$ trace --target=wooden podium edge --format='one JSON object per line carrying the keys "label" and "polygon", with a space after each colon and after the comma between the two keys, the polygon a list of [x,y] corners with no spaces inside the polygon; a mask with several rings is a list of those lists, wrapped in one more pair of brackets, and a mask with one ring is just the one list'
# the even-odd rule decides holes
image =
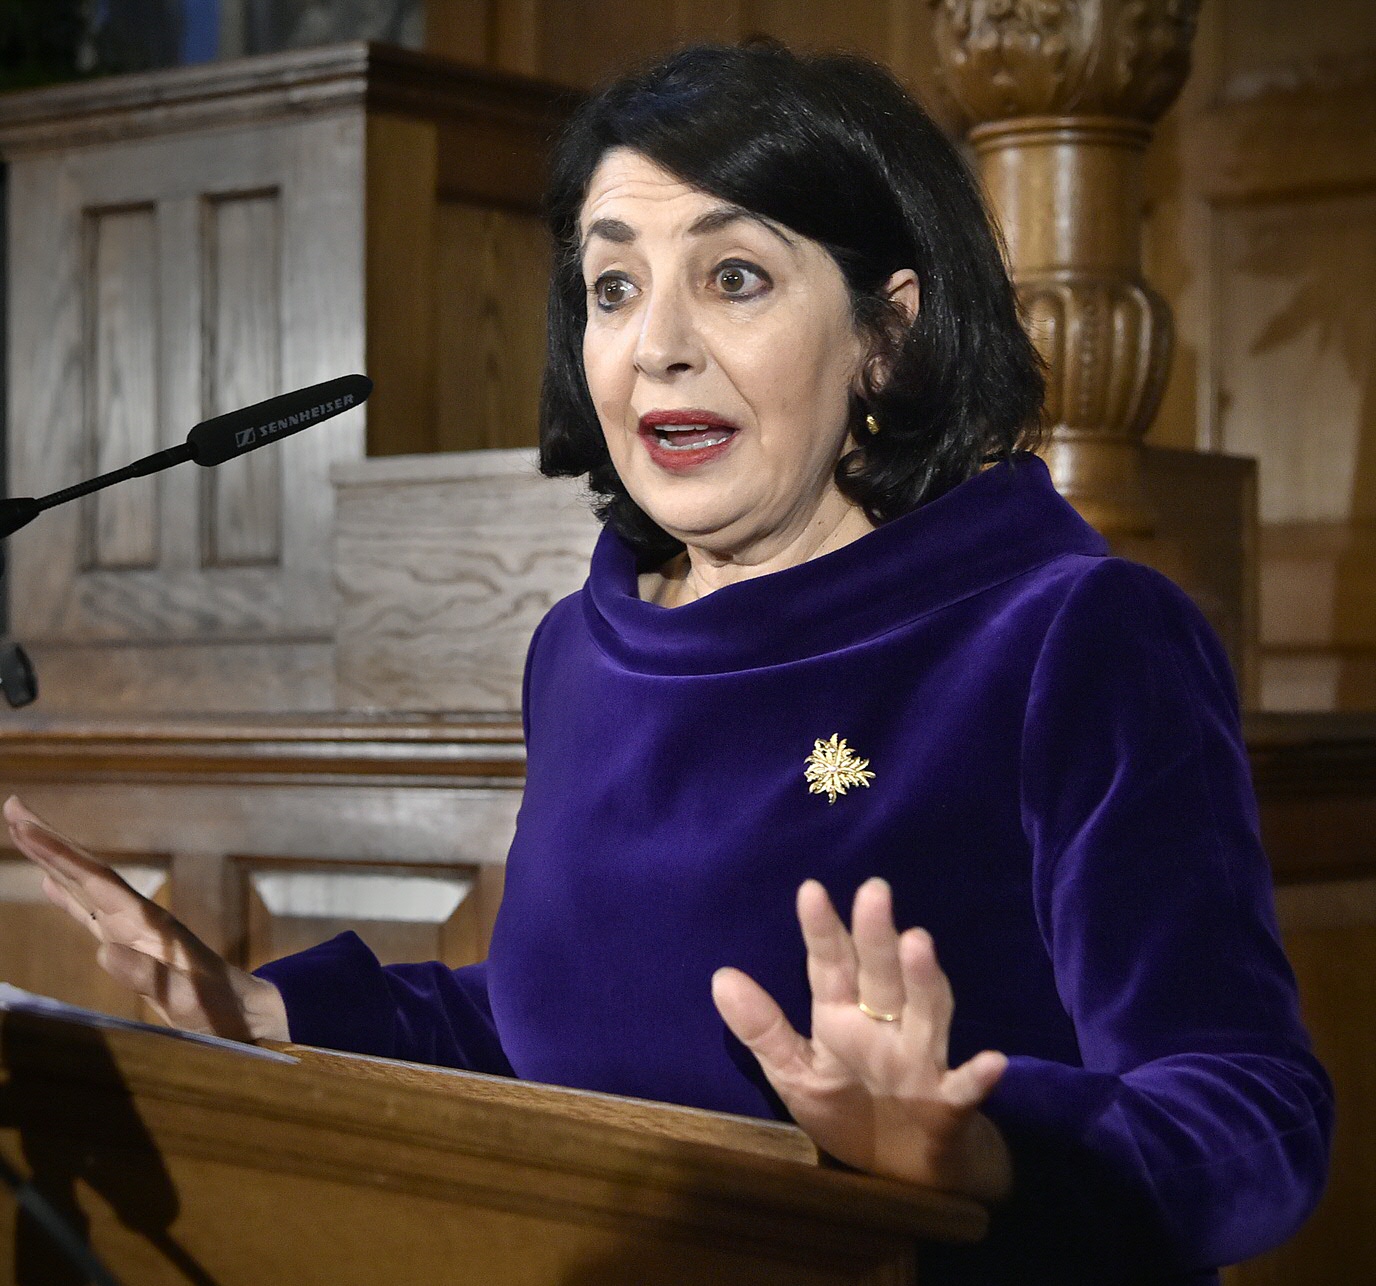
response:
{"label": "wooden podium edge", "polygon": [[705,1144],[735,1152],[815,1167],[822,1163],[816,1146],[802,1130],[789,1124],[547,1084],[286,1043],[263,1042],[267,1048],[283,1052],[311,1065],[380,1084],[409,1085],[475,1103],[503,1102],[571,1120],[579,1120],[673,1140]]}
{"label": "wooden podium edge", "polygon": [[182,1155],[313,1175],[347,1183],[515,1209],[575,1208],[579,1218],[713,1228],[720,1236],[768,1241],[805,1231],[819,1247],[865,1231],[877,1238],[970,1242],[984,1236],[988,1217],[984,1207],[966,1198],[760,1152],[769,1124],[717,1117],[704,1140],[704,1113],[636,1099],[621,1121],[622,1100],[536,1085],[493,1087],[493,1078],[378,1060],[351,1060],[309,1048],[279,1047],[298,1059],[291,1064],[193,1044],[159,1032],[108,1030],[21,1012],[0,1012],[0,1054],[6,1079],[0,1086],[0,1140],[17,1130],[21,1146],[28,1134],[143,1154],[145,1163]]}

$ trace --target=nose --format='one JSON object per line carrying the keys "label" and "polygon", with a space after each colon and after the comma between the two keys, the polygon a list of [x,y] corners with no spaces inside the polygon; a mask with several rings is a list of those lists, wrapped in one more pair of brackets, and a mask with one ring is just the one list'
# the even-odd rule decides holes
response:
{"label": "nose", "polygon": [[641,323],[634,356],[635,368],[649,379],[663,380],[698,369],[702,366],[702,346],[689,307],[677,289],[664,288],[652,292],[641,311]]}

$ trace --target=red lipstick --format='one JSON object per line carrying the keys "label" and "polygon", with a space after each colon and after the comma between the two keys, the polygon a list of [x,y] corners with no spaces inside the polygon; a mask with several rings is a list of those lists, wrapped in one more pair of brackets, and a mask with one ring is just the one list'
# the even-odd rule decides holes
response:
{"label": "red lipstick", "polygon": [[727,453],[740,428],[721,416],[699,408],[657,409],[640,417],[639,428],[641,439],[654,463],[671,472],[680,473],[691,471]]}

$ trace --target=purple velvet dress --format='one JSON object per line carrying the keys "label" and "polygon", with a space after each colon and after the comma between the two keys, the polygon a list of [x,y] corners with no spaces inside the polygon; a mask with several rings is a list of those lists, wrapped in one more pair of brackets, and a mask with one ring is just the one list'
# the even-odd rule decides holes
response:
{"label": "purple velvet dress", "polygon": [[[1156,572],[1108,556],[1103,542],[1055,492],[1043,463],[1024,455],[834,552],[670,610],[639,600],[632,551],[609,531],[600,536],[585,588],[552,607],[531,641],[524,694],[529,773],[489,960],[454,972],[436,963],[382,967],[352,933],[259,970],[282,988],[294,1040],[758,1116],[784,1115],[753,1059],[727,1032],[710,999],[709,978],[724,963],[745,969],[806,1033],[810,1000],[793,896],[804,877],[820,878],[846,916],[856,886],[876,873],[892,883],[899,926],[926,926],[955,993],[951,1064],[989,1047],[1010,1054],[1010,1066],[985,1109],[1010,1141],[1016,1186],[978,1247],[931,1250],[923,1282],[1216,1281],[1213,1269],[1273,1247],[1302,1223],[1324,1187],[1332,1114],[1332,1087],[1310,1050],[1277,930],[1229,663],[1190,599]],[[830,797],[809,791],[806,761],[836,734],[873,775]]]}

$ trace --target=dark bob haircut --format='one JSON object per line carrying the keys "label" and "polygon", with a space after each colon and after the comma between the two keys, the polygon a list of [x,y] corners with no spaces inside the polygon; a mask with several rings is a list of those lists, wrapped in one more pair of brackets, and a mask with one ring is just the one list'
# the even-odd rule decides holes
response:
{"label": "dark bob haircut", "polygon": [[[858,56],[798,56],[775,42],[740,46],[692,46],[614,84],[581,105],[555,147],[545,208],[555,247],[549,302],[548,355],[540,412],[540,467],[547,476],[588,476],[598,516],[633,546],[643,569],[656,566],[683,548],[632,501],[611,463],[584,376],[582,354],[587,298],[579,258],[579,217],[592,174],[610,148],[631,148],[696,189],[760,214],[825,247],[847,282],[855,325],[871,346],[859,393],[851,395],[851,450],[836,464],[836,485],[878,525],[911,511],[975,474],[984,460],[1036,445],[1043,392],[1042,365],[1020,322],[1015,296],[976,184],[955,147],[885,69]],[[921,305],[911,326],[881,292],[890,275],[905,267],[917,272]],[[867,432],[865,414],[873,414],[882,431]]]}

